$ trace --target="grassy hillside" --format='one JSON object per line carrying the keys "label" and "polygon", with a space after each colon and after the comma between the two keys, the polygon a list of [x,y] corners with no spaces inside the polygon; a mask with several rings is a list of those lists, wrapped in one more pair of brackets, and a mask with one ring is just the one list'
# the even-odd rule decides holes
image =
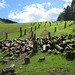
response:
{"label": "grassy hillside", "polygon": [[[71,61],[68,61],[63,55],[63,54],[58,55],[54,55],[54,53],[51,54],[51,56],[48,52],[44,53],[43,53],[39,51],[39,52],[30,59],[30,64],[26,65],[25,66],[25,62],[21,63],[22,64],[17,64],[16,67],[16,72],[19,72],[19,75],[21,74],[24,75],[24,74],[29,75],[74,75],[75,73],[75,63],[74,65],[75,61],[75,60]],[[45,56],[45,60],[40,62],[38,62],[40,56]],[[19,69],[19,67],[23,67],[23,69]]]}
{"label": "grassy hillside", "polygon": [[[64,52],[57,55],[54,54],[54,50],[52,50],[52,54],[49,54],[49,52],[43,53],[40,51],[42,50],[39,46],[38,48],[38,53],[37,53],[33,56],[31,56],[32,54],[29,55],[30,59],[30,63],[29,64],[25,64],[24,57],[25,59],[25,53],[21,54],[20,55],[19,57],[15,57],[15,59],[10,61],[8,64],[0,63],[0,73],[1,71],[4,67],[8,67],[13,64],[15,64],[15,70],[16,74],[17,72],[19,73],[15,75],[75,75],[75,59],[73,60],[67,60],[65,56]],[[48,32],[51,32],[51,36],[61,36],[63,34],[75,34],[75,24],[73,24],[73,21],[67,21],[66,24],[66,28],[64,28],[65,22],[65,21],[60,22],[60,21],[56,22],[51,22],[51,26],[50,27],[50,22],[44,23],[46,22],[37,23],[39,22],[35,23],[19,23],[7,24],[3,23],[5,24],[0,24],[0,39],[5,39],[5,34],[7,31],[8,35],[8,39],[15,39],[19,38],[23,39],[27,37],[29,38],[31,35],[31,28],[32,26],[33,30],[34,35],[36,32],[36,36],[41,38],[44,37],[48,37]],[[38,60],[40,59],[38,58],[42,56],[45,56],[45,60],[39,62]],[[22,31],[23,31],[22,35],[24,36],[20,37],[20,27],[22,27]],[[2,53],[0,49],[0,60],[1,58],[2,60],[1,56],[2,58],[5,53]],[[24,33],[25,29],[27,29],[27,33],[25,36]],[[3,58],[3,59],[7,59],[9,57],[7,56]],[[40,28],[38,28],[38,24],[40,24]],[[11,73],[7,73],[9,74],[5,74],[7,75],[11,75]],[[57,28],[55,33],[54,30],[55,32],[55,27]],[[35,26],[37,27],[35,31]]]}
{"label": "grassy hillside", "polygon": [[[70,21],[68,21],[66,22],[67,23],[67,27],[66,28],[64,28],[65,22],[63,21],[62,22],[58,21],[58,22],[51,22],[51,27],[50,25],[49,22],[47,22],[45,27],[45,22],[39,23],[40,24],[40,28],[38,28],[38,23],[36,23],[36,24],[32,23],[32,26],[31,23],[14,23],[14,24],[0,24],[0,34],[1,36],[0,36],[0,39],[5,39],[5,33],[7,32],[8,33],[8,37],[9,39],[15,39],[15,38],[19,38],[20,35],[20,27],[22,27],[22,30],[23,32],[22,35],[24,35],[24,30],[27,29],[27,35],[23,36],[22,38],[26,37],[26,36],[30,36],[31,32],[30,32],[30,28],[33,27],[33,31],[34,31],[34,33],[36,33],[36,35],[37,37],[43,37],[45,35],[46,38],[48,34],[48,32],[51,32],[51,34],[52,36],[60,36],[61,34],[70,34],[71,32],[73,34],[75,33],[75,24],[72,25],[72,26],[68,26],[73,23],[73,21],[70,22]],[[34,28],[35,28],[35,26],[37,26],[37,29],[35,31]],[[57,29],[56,29],[56,32],[54,32],[56,26]],[[33,25],[34,24],[34,25]]]}
{"label": "grassy hillside", "polygon": [[6,24],[4,22],[0,20],[0,24]]}

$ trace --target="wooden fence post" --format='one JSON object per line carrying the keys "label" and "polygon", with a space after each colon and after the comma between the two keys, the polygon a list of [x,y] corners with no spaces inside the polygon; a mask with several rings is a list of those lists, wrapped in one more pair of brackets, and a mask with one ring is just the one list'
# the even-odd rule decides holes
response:
{"label": "wooden fence post", "polygon": [[20,27],[20,37],[22,37],[22,27]]}
{"label": "wooden fence post", "polygon": [[38,28],[40,28],[40,24],[38,24]]}
{"label": "wooden fence post", "polygon": [[26,30],[25,28],[24,35],[26,35]]}
{"label": "wooden fence post", "polygon": [[34,34],[34,40],[36,40],[36,34]]}
{"label": "wooden fence post", "polygon": [[32,33],[32,29],[33,29],[31,26],[31,31]]}
{"label": "wooden fence post", "polygon": [[8,38],[8,33],[6,33],[6,41]]}
{"label": "wooden fence post", "polygon": [[33,30],[31,33],[31,38],[33,38]]}
{"label": "wooden fence post", "polygon": [[49,31],[48,36],[50,38],[51,33]]}
{"label": "wooden fence post", "polygon": [[33,41],[33,53],[37,53],[38,51],[38,45],[37,41]]}
{"label": "wooden fence post", "polygon": [[51,27],[51,23],[50,21],[50,25]]}
{"label": "wooden fence post", "polygon": [[31,63],[30,62],[30,58],[29,57],[25,57],[25,64]]}
{"label": "wooden fence post", "polygon": [[65,24],[64,28],[66,28],[66,21]]}
{"label": "wooden fence post", "polygon": [[36,31],[36,27],[35,25],[35,29]]}
{"label": "wooden fence post", "polygon": [[55,31],[53,32],[56,32],[56,28],[55,26]]}

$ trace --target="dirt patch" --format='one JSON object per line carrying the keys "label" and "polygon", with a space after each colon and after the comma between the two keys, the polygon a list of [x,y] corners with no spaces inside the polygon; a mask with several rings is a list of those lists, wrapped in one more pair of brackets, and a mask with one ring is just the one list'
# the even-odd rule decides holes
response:
{"label": "dirt patch", "polygon": [[21,54],[18,60],[13,63],[14,64],[21,64],[24,60],[24,59],[27,55],[27,53],[22,53],[24,54]]}
{"label": "dirt patch", "polygon": [[68,74],[68,72],[62,68],[62,69],[50,68],[49,71],[48,75],[64,75]]}
{"label": "dirt patch", "polygon": [[49,36],[48,35],[48,31],[47,30],[43,30],[45,31],[41,34],[40,35],[40,36],[45,37]]}
{"label": "dirt patch", "polygon": [[30,29],[32,28],[29,28],[25,31],[30,32]]}
{"label": "dirt patch", "polygon": [[65,32],[61,32],[61,35],[65,35],[63,34],[67,35],[67,33]]}
{"label": "dirt patch", "polygon": [[63,26],[59,26],[58,29],[59,30],[63,30]]}

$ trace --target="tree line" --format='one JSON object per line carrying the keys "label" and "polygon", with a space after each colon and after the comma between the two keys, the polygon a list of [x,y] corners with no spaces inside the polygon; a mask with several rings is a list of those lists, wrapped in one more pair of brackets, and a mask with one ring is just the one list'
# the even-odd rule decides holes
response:
{"label": "tree line", "polygon": [[57,19],[57,21],[60,21],[65,20],[63,21],[75,20],[75,0],[73,0],[70,7],[69,4],[65,9],[64,7],[64,11],[61,13],[60,14]]}
{"label": "tree line", "polygon": [[18,23],[13,21],[12,21],[8,19],[4,19],[0,18],[0,20],[4,22],[5,23]]}

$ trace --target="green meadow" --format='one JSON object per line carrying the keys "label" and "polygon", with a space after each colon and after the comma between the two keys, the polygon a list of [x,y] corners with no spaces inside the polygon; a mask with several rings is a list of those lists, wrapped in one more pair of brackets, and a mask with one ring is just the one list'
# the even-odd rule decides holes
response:
{"label": "green meadow", "polygon": [[[30,36],[31,35],[31,31],[30,33],[31,30],[31,26],[33,29],[34,35],[36,32],[36,36],[39,37],[43,37],[45,34],[45,37],[47,37],[47,33],[50,32],[51,32],[51,35],[54,36],[59,36],[63,34],[71,34],[69,33],[74,34],[75,33],[75,29],[74,31],[75,27],[74,23],[72,26],[68,26],[74,22],[72,21],[67,21],[66,23],[67,27],[65,28],[64,29],[65,21],[60,22],[61,21],[56,22],[51,22],[51,27],[48,21],[45,26],[45,22],[37,23],[39,22],[35,23],[30,24],[32,23],[18,23],[8,24],[4,24],[0,23],[0,39],[5,39],[5,33],[8,33],[8,39],[16,39],[21,37],[19,37],[20,35],[20,27],[22,27],[22,33],[23,37],[20,38],[25,38],[26,36]],[[27,33],[25,36],[24,33],[25,29],[27,29]],[[38,28],[38,24],[40,24],[40,28]],[[36,25],[37,29],[35,31],[35,27]],[[55,28],[56,26],[56,32],[54,32]]]}
{"label": "green meadow", "polygon": [[[54,49],[52,53],[52,54],[47,53],[49,52],[43,53],[40,51],[42,50],[38,45],[38,54],[37,52],[34,56],[30,56],[32,55],[32,52],[29,56],[30,58],[30,62],[29,64],[25,64],[24,60],[23,62],[18,62],[20,61],[20,57],[15,57],[15,60],[11,60],[9,64],[0,63],[0,73],[1,71],[4,67],[8,67],[14,63],[15,65],[15,72],[17,72],[19,73],[15,75],[75,75],[75,59],[73,60],[67,60],[64,54],[65,53],[60,53],[59,55],[55,55],[54,53]],[[66,21],[66,29],[65,27],[64,29],[65,21],[63,21],[51,22],[51,26],[50,27],[50,22],[44,23],[46,22],[26,23],[16,23],[6,24],[0,21],[0,39],[5,39],[6,36],[5,33],[8,33],[8,39],[19,39],[17,38],[23,39],[27,37],[31,37],[31,28],[32,26],[33,30],[34,35],[36,32],[36,37],[40,37],[40,38],[44,37],[48,37],[48,32],[52,33],[51,34],[51,36],[59,36],[59,37],[63,34],[75,34],[75,23],[72,21]],[[42,56],[45,56],[45,60],[39,62],[38,60],[40,59],[38,58]],[[22,37],[20,37],[20,27],[22,27]],[[5,54],[1,53],[1,49],[0,52],[0,57],[4,57],[2,56]],[[27,31],[25,32],[27,32],[25,36],[24,34],[25,28]],[[40,24],[40,28],[38,28],[38,24]],[[3,58],[5,59],[9,58],[7,57],[9,56],[5,57]],[[7,73],[9,74],[5,74],[7,75],[11,75],[11,73]],[[55,26],[56,28],[56,32],[54,32],[55,30]],[[35,31],[35,26],[37,27]],[[22,54],[19,55],[22,56]],[[23,68],[20,68],[21,67]]]}

